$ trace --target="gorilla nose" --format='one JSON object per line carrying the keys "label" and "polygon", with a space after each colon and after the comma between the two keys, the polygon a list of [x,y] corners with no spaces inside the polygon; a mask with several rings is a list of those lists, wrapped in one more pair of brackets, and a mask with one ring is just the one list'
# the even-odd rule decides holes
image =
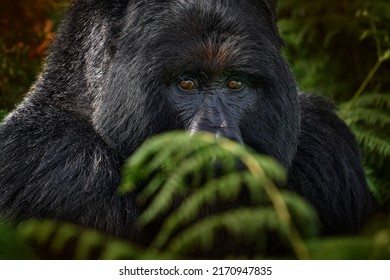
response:
{"label": "gorilla nose", "polygon": [[205,131],[213,134],[218,138],[225,138],[236,142],[240,144],[244,144],[240,131],[239,127],[237,125],[231,124],[225,121],[219,121],[211,120],[207,118],[198,119],[191,124],[189,128],[190,133]]}

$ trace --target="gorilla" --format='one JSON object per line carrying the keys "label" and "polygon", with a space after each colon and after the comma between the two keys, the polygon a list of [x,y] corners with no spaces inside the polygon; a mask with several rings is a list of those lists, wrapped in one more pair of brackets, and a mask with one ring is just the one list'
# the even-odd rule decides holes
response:
{"label": "gorilla", "polygon": [[69,9],[52,46],[43,71],[22,103],[6,117],[0,128],[0,211],[4,217],[18,221],[30,218],[49,218],[75,223],[120,237],[130,238],[140,233],[132,227],[142,211],[136,202],[136,194],[117,195],[121,165],[144,141],[152,136],[166,131],[181,130],[190,132],[207,131],[246,145],[258,152],[275,157],[288,171],[288,184],[284,187],[301,195],[313,205],[318,213],[324,234],[345,234],[358,230],[370,211],[373,202],[364,175],[356,142],[348,128],[337,116],[332,105],[321,98],[299,92],[290,68],[281,54],[283,44],[276,25],[275,0],[76,0]]}

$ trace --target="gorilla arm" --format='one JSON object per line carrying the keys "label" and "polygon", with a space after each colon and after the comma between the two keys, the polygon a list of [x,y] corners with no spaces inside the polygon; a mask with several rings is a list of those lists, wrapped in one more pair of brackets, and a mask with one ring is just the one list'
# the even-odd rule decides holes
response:
{"label": "gorilla arm", "polygon": [[350,233],[355,232],[360,228],[362,223],[369,215],[373,208],[373,199],[366,182],[360,160],[358,147],[355,139],[350,130],[335,113],[332,105],[321,97],[312,95],[300,94],[299,99],[301,110],[301,124],[298,149],[289,172],[289,179],[288,188],[300,194],[315,206],[322,222],[322,229],[324,234]]}
{"label": "gorilla arm", "polygon": [[3,213],[18,220],[28,218],[54,218],[69,222],[73,222],[119,236],[128,235],[138,211],[133,198],[130,194],[120,197],[115,193],[120,179],[119,168],[120,164],[116,155],[102,140],[89,123],[75,113],[52,107],[42,107],[29,104],[19,107],[5,122],[0,128],[0,186],[0,206]]}

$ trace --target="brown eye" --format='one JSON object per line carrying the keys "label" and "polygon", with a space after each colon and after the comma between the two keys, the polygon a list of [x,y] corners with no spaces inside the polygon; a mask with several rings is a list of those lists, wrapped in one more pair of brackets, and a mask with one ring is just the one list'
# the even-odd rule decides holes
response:
{"label": "brown eye", "polygon": [[229,89],[236,90],[242,89],[244,87],[244,83],[241,80],[237,79],[233,79],[228,81],[227,86]]}
{"label": "brown eye", "polygon": [[197,88],[196,84],[193,80],[187,79],[183,79],[178,82],[178,87],[183,90],[189,91],[193,90]]}

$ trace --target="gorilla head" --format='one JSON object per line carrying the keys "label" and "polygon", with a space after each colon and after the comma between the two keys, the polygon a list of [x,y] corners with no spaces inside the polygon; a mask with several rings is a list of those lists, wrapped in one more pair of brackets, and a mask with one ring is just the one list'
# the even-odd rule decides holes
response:
{"label": "gorilla head", "polygon": [[289,182],[286,187],[302,195],[315,206],[323,223],[324,233],[351,232],[359,227],[371,204],[371,197],[366,184],[355,141],[348,129],[335,115],[332,107],[322,100],[298,93],[290,68],[281,55],[282,44],[275,22],[275,2],[270,0],[76,0],[70,8],[51,50],[43,72],[23,103],[10,114],[0,127],[0,207],[5,215],[22,219],[32,217],[48,217],[69,221],[88,226],[116,235],[127,236],[140,211],[133,194],[117,197],[116,190],[120,180],[120,165],[140,144],[153,135],[166,131],[181,129],[189,132],[206,131],[246,144],[258,152],[273,156],[289,170]]}
{"label": "gorilla head", "polygon": [[[93,93],[95,101],[92,116],[94,127],[107,142],[124,156],[128,156],[142,142],[151,135],[166,130],[183,129],[193,132],[203,130],[247,144],[260,152],[269,154],[275,157],[287,167],[290,165],[297,146],[298,126],[298,113],[297,95],[292,75],[289,68],[280,53],[281,42],[275,26],[270,4],[264,1],[184,1],[146,1],[130,1],[122,18],[122,25],[116,39],[115,46],[110,58],[105,59],[109,62],[100,64],[106,68],[102,80],[93,79],[96,69],[87,67],[86,77],[94,84],[97,80],[100,85],[88,85],[88,88],[99,88],[98,94]],[[99,44],[106,39],[94,35],[93,41]],[[85,61],[91,60],[91,52],[85,52]]]}

